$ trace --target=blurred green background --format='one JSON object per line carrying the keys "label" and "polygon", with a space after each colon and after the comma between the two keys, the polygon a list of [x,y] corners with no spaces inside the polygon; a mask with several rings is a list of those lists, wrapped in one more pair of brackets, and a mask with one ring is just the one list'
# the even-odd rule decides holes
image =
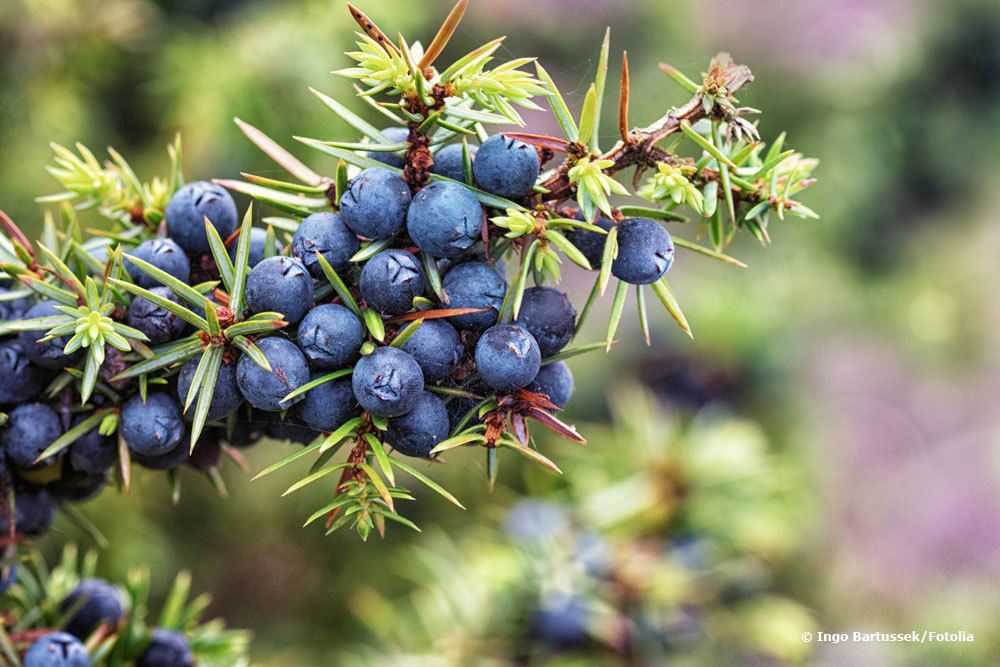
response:
{"label": "blurred green background", "polygon": [[[741,101],[762,110],[761,133],[767,139],[787,129],[789,145],[820,159],[819,180],[803,200],[824,217],[818,222],[791,221],[771,227],[773,246],[764,249],[741,237],[729,251],[751,265],[742,271],[687,254],[672,271],[672,283],[696,335],[690,342],[660,313],[647,349],[629,318],[614,353],[573,359],[578,391],[566,420],[595,423],[588,451],[547,438],[542,447],[573,478],[613,458],[624,479],[647,464],[640,454],[613,455],[622,442],[598,423],[610,419],[609,388],[643,383],[663,404],[662,429],[695,413],[732,414],[759,424],[767,448],[797,482],[777,506],[761,510],[786,526],[780,549],[762,552],[771,591],[799,604],[815,627],[829,632],[934,630],[974,632],[977,641],[959,645],[821,644],[759,653],[768,659],[694,657],[692,664],[808,661],[818,664],[990,664],[1000,650],[996,619],[1000,606],[1000,420],[993,404],[1000,388],[998,179],[1000,170],[1000,6],[990,0],[731,1],[475,0],[448,53],[457,55],[501,33],[508,56],[539,56],[576,109],[593,75],[603,27],[612,26],[612,72],[627,47],[632,71],[632,120],[647,123],[684,96],[655,66],[662,60],[696,76],[718,50],[728,50],[757,75]],[[341,3],[324,0],[6,0],[0,4],[0,205],[27,229],[41,220],[33,198],[59,189],[45,173],[50,141],[117,147],[142,175],[164,172],[166,143],[179,130],[189,179],[273,173],[273,164],[240,135],[231,118],[238,115],[283,141],[296,134],[350,140],[350,132],[306,91],[308,85],[349,101],[350,86],[328,72],[347,65],[355,27]],[[405,641],[371,628],[374,595],[393,601],[474,571],[492,543],[504,543],[503,516],[520,494],[530,490],[584,506],[589,493],[505,459],[497,492],[487,496],[480,453],[459,451],[436,474],[470,509],[464,513],[424,492],[408,513],[426,532],[391,530],[383,542],[298,527],[325,495],[322,488],[280,499],[293,471],[252,483],[231,464],[223,473],[231,495],[221,502],[205,479],[185,470],[183,501],[174,509],[162,479],[142,476],[129,497],[108,493],[84,508],[112,541],[102,561],[111,574],[143,561],[166,573],[189,567],[197,589],[215,592],[214,612],[255,633],[255,665],[340,665],[339,655],[386,656],[380,646]],[[362,7],[389,32],[428,41],[451,3],[383,0]],[[462,566],[415,576],[415,553],[440,553],[447,534]],[[252,472],[281,456],[279,444],[250,451]],[[568,288],[585,299],[586,276],[570,269]],[[532,132],[555,129],[544,113],[527,115]],[[49,547],[64,539],[85,539],[64,520]],[[601,316],[593,314],[584,341],[602,337]],[[298,150],[310,166],[329,173],[331,165]],[[610,143],[614,126],[609,105],[604,127]],[[624,541],[650,532],[633,525]],[[772,633],[766,622],[745,632]],[[384,624],[407,622],[386,612]]]}

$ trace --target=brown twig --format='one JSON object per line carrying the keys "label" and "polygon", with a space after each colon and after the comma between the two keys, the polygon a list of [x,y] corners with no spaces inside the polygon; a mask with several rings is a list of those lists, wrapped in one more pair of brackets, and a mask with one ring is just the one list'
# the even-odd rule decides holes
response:
{"label": "brown twig", "polygon": [[[698,92],[686,103],[680,107],[672,109],[648,126],[634,128],[626,132],[626,139],[622,139],[600,158],[610,160],[614,163],[604,171],[612,175],[631,166],[646,167],[674,159],[671,154],[656,145],[664,139],[679,130],[681,122],[685,120],[693,124],[706,116],[703,104],[704,93]],[[732,95],[753,79],[751,71],[745,66],[735,64],[727,54],[719,53],[713,61],[709,77],[719,89],[724,86],[727,94]],[[544,197],[546,201],[559,202],[571,197],[573,186],[569,180],[568,173],[570,165],[568,160],[542,185],[549,191]]]}

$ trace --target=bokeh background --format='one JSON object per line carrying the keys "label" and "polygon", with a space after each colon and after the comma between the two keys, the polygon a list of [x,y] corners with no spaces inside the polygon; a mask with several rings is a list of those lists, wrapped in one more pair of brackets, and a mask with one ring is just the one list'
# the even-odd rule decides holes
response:
{"label": "bokeh background", "polygon": [[[803,198],[823,219],[772,224],[773,246],[764,249],[740,237],[730,251],[751,265],[742,271],[684,254],[670,275],[696,337],[690,342],[661,313],[655,318],[653,348],[643,346],[634,318],[627,318],[615,352],[572,359],[578,392],[565,417],[590,429],[588,450],[546,438],[542,447],[576,482],[547,478],[517,461],[504,460],[497,492],[486,495],[482,455],[459,451],[434,472],[470,509],[465,513],[424,492],[408,512],[426,531],[392,530],[382,542],[298,527],[326,495],[320,488],[281,500],[293,472],[254,482],[232,465],[224,471],[230,498],[220,501],[206,479],[186,470],[178,508],[160,478],[140,478],[129,497],[109,492],[83,508],[112,541],[102,560],[110,574],[147,561],[164,575],[189,567],[197,588],[215,592],[214,612],[255,633],[253,660],[259,665],[333,665],[347,655],[371,664],[420,640],[393,634],[410,621],[396,602],[438,590],[466,590],[488,606],[497,592],[464,586],[461,577],[488,577],[497,549],[516,549],[504,517],[522,493],[548,497],[587,524],[602,501],[601,486],[647,471],[656,452],[637,453],[633,435],[614,434],[613,392],[643,386],[659,404],[646,438],[666,448],[678,424],[738,420],[781,472],[779,488],[748,530],[774,539],[746,540],[735,552],[759,565],[760,586],[789,604],[768,609],[741,629],[735,652],[711,653],[719,635],[696,629],[686,664],[992,664],[1000,653],[1000,363],[1000,193],[1000,5],[990,0],[800,0],[632,0],[475,0],[448,53],[457,54],[504,33],[508,55],[540,57],[576,109],[593,75],[604,26],[612,26],[613,73],[626,46],[632,70],[633,121],[648,122],[684,96],[655,66],[662,60],[696,76],[718,50],[729,50],[757,75],[741,101],[764,110],[760,128],[765,139],[787,129],[789,144],[821,160],[818,183]],[[178,130],[183,134],[187,177],[236,177],[240,170],[266,174],[274,168],[231,123],[235,114],[283,140],[297,134],[350,140],[350,132],[307,92],[308,84],[346,101],[351,88],[329,71],[345,66],[355,27],[341,3],[323,0],[4,0],[0,8],[0,205],[28,229],[41,218],[32,197],[58,191],[43,169],[50,157],[48,141],[116,146],[143,175],[164,172],[166,144]],[[645,524],[635,516],[603,536],[621,555],[637,537],[676,541],[681,530],[726,536],[732,505]],[[975,643],[919,646],[797,643],[798,628],[844,631],[966,630]],[[451,3],[380,0],[363,6],[387,31],[428,41]],[[283,453],[273,444],[250,452],[250,469],[257,471]],[[532,664],[592,664],[600,650],[591,656],[542,655]],[[462,614],[426,630],[423,641],[457,632]],[[64,519],[49,545],[85,537]],[[587,276],[569,269],[568,289],[586,295]],[[601,316],[593,314],[583,341],[602,337]],[[550,118],[529,115],[532,131],[551,130]],[[329,171],[332,165],[300,151],[312,167]],[[731,453],[711,465],[739,466],[741,457]],[[615,477],[592,479],[614,461]],[[781,646],[767,640],[783,632],[792,637]],[[517,641],[493,631],[492,644]],[[610,141],[614,126],[609,112],[604,127]]]}

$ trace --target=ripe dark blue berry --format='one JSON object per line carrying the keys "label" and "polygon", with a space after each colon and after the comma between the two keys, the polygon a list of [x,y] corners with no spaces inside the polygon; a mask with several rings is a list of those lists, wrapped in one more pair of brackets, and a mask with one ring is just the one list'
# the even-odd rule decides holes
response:
{"label": "ripe dark blue berry", "polygon": [[[579,249],[586,258],[594,270],[599,269],[601,263],[607,235],[592,231],[578,228],[573,228],[567,235],[568,240]],[[594,224],[607,232],[614,226],[612,221],[600,214]],[[584,217],[582,211],[577,214],[577,219],[582,221]]]}
{"label": "ripe dark blue berry", "polygon": [[[453,431],[478,402],[468,397],[461,397],[453,396],[446,403],[446,407],[449,417],[449,427]],[[470,426],[479,423],[478,415],[474,414],[466,421],[465,426]]]}
{"label": "ripe dark blue berry", "polygon": [[509,510],[505,522],[505,530],[514,539],[521,542],[538,542],[550,539],[566,532],[570,526],[566,511],[558,504],[552,501],[529,498],[520,500]]}
{"label": "ripe dark blue berry", "polygon": [[567,650],[580,647],[588,641],[588,613],[585,600],[576,595],[556,596],[544,601],[532,619],[533,634],[539,639],[559,650]]}
{"label": "ripe dark blue berry", "polygon": [[443,289],[449,299],[448,308],[487,308],[482,312],[454,316],[449,318],[458,328],[483,331],[496,323],[498,314],[507,290],[507,282],[493,267],[481,262],[469,262],[452,268],[443,278]]}
{"label": "ripe dark blue berry", "polygon": [[[12,300],[4,300],[0,301],[0,320],[10,321],[21,318],[31,305],[31,301],[27,296]],[[0,295],[5,295],[11,290],[6,287],[0,287]]]}
{"label": "ripe dark blue berry", "polygon": [[412,356],[422,368],[426,382],[437,382],[450,376],[456,369],[464,350],[459,333],[452,325],[441,319],[428,319],[423,322],[412,336],[400,348]]}
{"label": "ripe dark blue berry", "polygon": [[[267,234],[266,230],[259,228],[252,228],[251,230],[249,251],[248,256],[248,267],[252,269],[265,258],[266,252]],[[236,254],[238,247],[238,239],[230,245],[229,252],[230,259],[235,262]],[[280,253],[282,248],[281,243],[275,240],[273,250],[271,257]]]}
{"label": "ripe dark blue berry", "polygon": [[59,502],[79,503],[95,497],[103,488],[107,480],[107,472],[101,473],[84,473],[78,472],[68,467],[64,467],[60,478],[50,483],[46,487],[54,499]]}
{"label": "ripe dark blue berry", "polygon": [[674,244],[668,232],[656,221],[645,218],[628,218],[619,223],[617,236],[618,254],[612,265],[613,275],[630,284],[643,285],[657,282],[670,268],[674,259]]}
{"label": "ripe dark blue berry", "polygon": [[323,280],[324,274],[316,254],[320,253],[339,274],[350,269],[350,258],[358,251],[360,244],[356,236],[343,222],[340,215],[329,212],[314,213],[302,220],[294,236],[291,247],[291,254],[304,264],[313,277]]}
{"label": "ripe dark blue berry", "polygon": [[547,395],[552,403],[561,408],[567,404],[574,391],[574,381],[571,371],[565,362],[560,361],[543,365],[536,376],[527,389],[533,392]]}
{"label": "ripe dark blue berry", "polygon": [[[164,343],[175,339],[183,333],[187,323],[175,314],[141,297],[136,296],[132,301],[127,312],[127,320],[129,325],[145,334],[153,344]],[[174,303],[181,303],[168,287],[158,286],[149,288],[151,292]]]}
{"label": "ripe dark blue berry", "polygon": [[106,623],[114,629],[124,616],[125,608],[124,598],[119,590],[104,580],[95,578],[82,580],[77,588],[60,603],[60,610],[64,613],[76,609],[68,619],[65,627],[66,631],[80,639],[85,639],[99,624]]}
{"label": "ripe dark blue berry", "polygon": [[180,406],[171,396],[164,392],[149,392],[145,405],[140,395],[135,395],[126,402],[122,410],[120,427],[123,438],[133,452],[145,456],[153,457],[165,454],[172,450],[184,439],[185,427]]}
{"label": "ripe dark blue berry", "polygon": [[502,135],[492,135],[479,147],[473,167],[474,177],[479,188],[496,195],[513,200],[524,199],[532,193],[532,189],[539,175],[540,165],[538,154],[535,148],[523,142],[508,138]]}
{"label": "ripe dark blue berry", "polygon": [[576,311],[567,294],[553,288],[539,286],[525,290],[520,310],[516,323],[524,327],[536,340],[543,358],[552,355],[563,349],[573,336],[576,319]]}
{"label": "ripe dark blue berry", "polygon": [[449,433],[449,418],[447,408],[441,399],[433,393],[425,390],[421,394],[410,411],[400,416],[389,420],[386,434],[388,442],[400,453],[409,456],[426,458],[437,444],[447,438]]}
{"label": "ripe dark blue berry", "polygon": [[26,353],[24,344],[20,338],[12,338],[0,342],[0,377],[5,378],[0,384],[0,404],[16,403],[33,399],[37,395],[44,385],[48,373],[32,363]]}
{"label": "ripe dark blue berry", "polygon": [[347,366],[356,359],[365,336],[364,326],[351,310],[339,304],[322,304],[311,309],[300,322],[297,333],[297,343],[312,368],[323,369],[337,369]]}
{"label": "ripe dark blue berry", "polygon": [[414,255],[404,250],[396,249],[388,249],[380,252],[366,262],[360,274],[360,291],[368,306],[383,314],[398,315],[412,310],[414,298],[423,294],[425,286],[424,272],[420,262]]}
{"label": "ripe dark blue berry", "polygon": [[182,438],[173,448],[161,454],[153,455],[147,455],[132,450],[130,455],[132,462],[151,470],[168,470],[177,468],[188,460],[189,456],[189,443],[186,439]]}
{"label": "ripe dark blue berry", "polygon": [[355,366],[352,378],[352,385],[355,396],[361,407],[379,417],[397,417],[411,410],[420,396],[424,388],[423,374],[419,365],[414,358],[405,352],[393,347],[380,347],[371,354],[361,358]]}
{"label": "ripe dark blue berry", "polygon": [[153,631],[150,641],[145,650],[136,663],[136,667],[193,667],[195,663],[195,657],[189,642],[184,634],[176,631],[156,627]]}
{"label": "ripe dark blue berry", "polygon": [[352,180],[348,189],[341,198],[341,219],[355,234],[368,239],[386,239],[394,237],[402,230],[411,200],[411,194],[407,184],[400,174],[382,167],[373,167],[363,171]]}
{"label": "ripe dark blue berry", "polygon": [[[190,261],[182,248],[173,240],[166,238],[158,238],[145,241],[128,253],[140,260],[152,265],[184,283],[189,281],[191,269]],[[126,259],[125,266],[132,280],[138,285],[145,288],[160,286],[160,282],[142,271],[130,261]]]}
{"label": "ripe dark blue berry", "polygon": [[[235,363],[224,363],[220,366],[206,420],[210,422],[222,419],[233,413],[243,402],[243,397],[237,385],[237,367]],[[177,388],[179,401],[182,406],[186,404],[189,390],[201,357],[197,355],[183,365],[179,374]],[[193,419],[195,403],[192,403],[187,414]]]}
{"label": "ripe dark blue berry", "polygon": [[[406,163],[404,157],[397,153],[381,151],[370,151],[364,154],[370,158],[381,163],[397,168],[402,169]],[[381,133],[389,142],[394,143],[402,142],[407,140],[409,136],[409,129],[405,127],[395,126],[382,129]]]}
{"label": "ripe dark blue berry", "polygon": [[[299,419],[307,426],[318,431],[331,432],[356,415],[358,408],[350,380],[344,379],[326,382],[312,389],[305,394],[305,398],[297,405],[295,411]],[[311,379],[317,379],[323,375],[317,372]]]}
{"label": "ripe dark blue berry", "polygon": [[273,256],[262,261],[252,269],[247,280],[246,289],[247,304],[254,313],[275,312],[281,313],[286,321],[293,324],[299,322],[308,310],[313,298],[313,281],[305,266],[297,259],[285,256]]}
{"label": "ripe dark blue berry", "polygon": [[275,440],[291,442],[305,445],[311,443],[319,436],[320,432],[302,423],[295,417],[287,414],[283,420],[278,413],[268,413],[270,418],[266,426],[267,435]]}
{"label": "ripe dark blue berry", "polygon": [[168,233],[189,255],[204,255],[210,252],[204,219],[208,218],[223,240],[230,236],[236,228],[238,223],[236,206],[230,194],[223,187],[204,181],[190,183],[179,189],[172,197],[165,211]]}
{"label": "ripe dark blue berry", "polygon": [[274,412],[286,409],[303,399],[301,395],[286,403],[281,402],[285,396],[309,381],[309,371],[306,358],[296,345],[286,338],[273,336],[257,341],[257,346],[261,351],[271,367],[272,371],[267,371],[256,364],[250,357],[243,355],[237,365],[237,382],[240,390],[244,397],[252,406],[265,411]]}
{"label": "ripe dark blue berry", "polygon": [[[434,164],[430,172],[464,183],[466,180],[462,143],[453,143],[445,146],[434,154]],[[470,160],[474,163],[477,147],[469,144],[468,149]]]}
{"label": "ripe dark blue berry", "polygon": [[[31,486],[15,486],[15,507],[14,518],[16,533],[20,535],[38,536],[47,531],[52,522],[54,510],[54,504],[50,495],[44,488]],[[0,506],[0,534],[7,535],[11,530],[9,505],[3,502]]]}
{"label": "ripe dark blue berry", "polygon": [[36,464],[37,457],[62,434],[62,427],[58,414],[47,405],[40,403],[25,403],[17,406],[9,415],[8,423],[0,435],[8,461],[16,468],[24,470],[40,469],[54,462],[52,456]]}
{"label": "ripe dark blue berry", "polygon": [[498,392],[509,392],[526,387],[536,376],[540,368],[541,356],[537,342],[525,328],[512,324],[501,324],[494,326],[483,333],[476,346],[475,355],[478,373],[485,384]]}
{"label": "ripe dark blue berry", "polygon": [[231,423],[227,421],[226,426],[219,429],[218,436],[220,440],[238,448],[248,448],[260,442],[264,436],[267,419],[272,414],[246,408],[238,411],[232,419]]}
{"label": "ripe dark blue berry", "polygon": [[[71,468],[78,472],[90,474],[105,474],[117,461],[117,451],[112,438],[101,435],[96,425],[92,430],[85,434],[73,443],[68,449],[68,461]],[[74,422],[74,426],[83,421],[84,417],[80,416]]]}
{"label": "ripe dark blue berry", "polygon": [[[69,336],[62,336],[47,342],[37,342],[46,336],[43,331],[24,331],[19,334],[19,338],[25,353],[34,364],[43,368],[58,369],[73,365],[74,361],[82,355],[80,350],[68,356],[63,354],[63,349],[69,340]],[[63,314],[55,308],[55,304],[49,301],[45,301],[35,305],[25,313],[24,319],[30,319]]]}
{"label": "ripe dark blue berry", "polygon": [[483,209],[475,195],[467,188],[456,183],[437,181],[426,186],[413,197],[407,215],[407,230],[411,239],[422,250],[435,257],[457,257],[465,253],[481,236],[483,221]]}
{"label": "ripe dark blue berry", "polygon": [[32,644],[26,652],[23,659],[23,667],[91,667],[91,662],[86,649],[82,642],[75,637],[64,632],[52,632],[41,637]]}

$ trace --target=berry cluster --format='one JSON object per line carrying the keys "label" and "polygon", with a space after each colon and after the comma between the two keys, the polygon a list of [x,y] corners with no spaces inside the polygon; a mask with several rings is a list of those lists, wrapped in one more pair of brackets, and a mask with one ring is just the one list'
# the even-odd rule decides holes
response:
{"label": "berry cluster", "polygon": [[[559,468],[531,445],[529,418],[582,443],[584,438],[554,415],[573,395],[573,376],[564,359],[612,345],[629,291],[634,285],[641,326],[650,341],[644,286],[648,286],[687,333],[691,331],[665,279],[679,247],[738,265],[720,249],[739,226],[765,240],[768,213],[812,214],[791,196],[808,185],[812,162],[776,143],[766,152],[733,95],[752,77],[727,57],[716,58],[701,87],[668,70],[694,97],[648,128],[627,129],[628,61],[623,61],[621,142],[606,152],[597,147],[599,109],[607,76],[608,40],[603,43],[600,70],[577,123],[541,65],[536,77],[520,69],[534,60],[522,58],[487,70],[501,41],[486,43],[439,73],[433,65],[468,4],[461,0],[427,49],[389,41],[368,17],[350,9],[363,30],[356,67],[339,72],[370,87],[361,98],[387,92],[400,101],[372,104],[397,125],[380,131],[324,94],[319,99],[367,138],[359,143],[301,140],[340,159],[334,177],[320,176],[255,128],[238,120],[244,133],[302,183],[259,177],[183,184],[179,142],[171,146],[171,176],[143,184],[120,154],[104,166],[85,148],[58,148],[53,173],[67,191],[42,200],[60,204],[60,222],[49,215],[40,241],[32,242],[5,215],[2,269],[20,284],[4,293],[0,366],[11,379],[0,391],[8,422],[1,432],[6,510],[1,528],[12,538],[44,532],[55,502],[76,502],[97,493],[114,468],[123,487],[130,486],[132,464],[170,472],[185,464],[204,471],[217,483],[223,453],[240,462],[239,449],[267,436],[308,445],[268,468],[262,475],[314,453],[315,465],[289,492],[335,474],[335,500],[309,519],[325,518],[329,531],[350,523],[364,537],[390,520],[413,526],[396,511],[396,501],[413,499],[396,481],[396,471],[406,472],[458,505],[458,500],[396,454],[424,460],[461,446],[485,447],[490,487],[496,478],[499,449],[508,449],[555,471]],[[515,107],[538,108],[531,98],[545,95],[567,137],[487,132],[486,125],[522,123]],[[605,341],[569,348],[585,316],[614,278],[618,280]],[[558,284],[564,258],[597,274],[591,296],[579,311]],[[675,209],[681,203],[692,208],[717,244],[714,250],[672,236],[662,223],[684,219]],[[609,194],[631,194],[613,175],[633,166],[637,181],[648,168],[657,170],[642,193],[655,205],[612,207]],[[255,228],[252,205],[242,219],[228,190],[243,192],[291,217],[263,217],[264,228]],[[77,212],[96,207],[111,229],[85,239]],[[656,144],[674,132],[690,138],[700,153],[686,158]],[[346,461],[330,462],[341,446],[348,451]],[[722,226],[724,208],[733,224]]]}
{"label": "berry cluster", "polygon": [[119,586],[93,576],[96,560],[94,552],[78,560],[76,547],[69,545],[64,549],[61,561],[51,569],[37,553],[3,566],[0,596],[5,611],[0,636],[0,660],[7,664],[29,667],[88,667],[99,664],[130,665],[137,667],[193,667],[197,665],[241,664],[248,640],[244,632],[225,630],[219,620],[200,626],[197,620],[209,600],[206,596],[187,601],[191,578],[185,572],[177,576],[169,595],[169,601],[152,628],[146,622],[149,575],[145,570],[134,570],[125,586]]}
{"label": "berry cluster", "polygon": [[[345,647],[343,656],[365,656],[369,662],[463,666],[471,664],[649,665],[794,664],[808,662],[811,646],[795,639],[816,629],[812,611],[780,586],[781,565],[796,555],[801,528],[808,523],[801,500],[809,493],[805,480],[790,471],[788,453],[775,450],[757,425],[715,408],[681,415],[674,400],[633,385],[614,382],[607,394],[608,417],[582,427],[602,431],[602,447],[565,456],[566,480],[535,476],[531,486],[538,496],[514,502],[498,531],[486,522],[469,531],[439,532],[406,549],[418,586],[402,596],[379,597],[355,612],[366,625],[382,631],[373,649],[369,640]],[[393,623],[387,623],[381,610],[393,608]]]}

